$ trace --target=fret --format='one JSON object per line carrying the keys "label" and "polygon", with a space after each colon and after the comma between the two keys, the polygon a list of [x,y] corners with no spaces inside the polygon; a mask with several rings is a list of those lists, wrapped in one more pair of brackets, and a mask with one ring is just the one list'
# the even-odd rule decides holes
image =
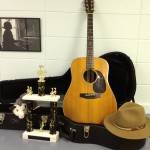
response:
{"label": "fret", "polygon": [[90,56],[88,56],[87,59],[88,61],[92,61],[93,60],[93,56],[92,58],[93,55]]}
{"label": "fret", "polygon": [[93,45],[89,45],[91,46],[87,45],[87,50],[90,50],[88,49],[93,50]]}
{"label": "fret", "polygon": [[93,37],[92,33],[90,33],[87,35],[88,39],[93,39]]}
{"label": "fret", "polygon": [[93,26],[93,23],[89,23],[88,21],[88,27],[91,26]]}
{"label": "fret", "polygon": [[86,61],[86,65],[91,66],[95,65],[94,64],[94,62],[92,61]]}
{"label": "fret", "polygon": [[[93,48],[91,47],[92,48],[87,48],[87,54],[88,52],[93,53]],[[90,51],[89,52],[89,50],[90,50]]]}
{"label": "fret", "polygon": [[90,55],[94,53],[91,51],[86,51],[89,53],[86,55],[90,54]]}
{"label": "fret", "polygon": [[88,29],[92,30],[91,29],[93,30],[93,26],[89,26]]}
{"label": "fret", "polygon": [[93,67],[94,66],[91,66],[95,64],[90,62],[89,64],[87,61],[87,66],[89,66]]}
{"label": "fret", "polygon": [[92,49],[87,49],[87,55],[88,53],[91,54],[93,53],[93,49],[91,48]]}
{"label": "fret", "polygon": [[93,33],[93,28],[91,29],[87,29],[87,33],[88,31],[87,35],[89,33]]}
{"label": "fret", "polygon": [[88,31],[87,36],[93,37],[93,32],[89,32]]}
{"label": "fret", "polygon": [[93,59],[93,55],[87,55],[87,60],[92,60]]}
{"label": "fret", "polygon": [[86,62],[89,63],[93,63],[93,59],[87,59]]}
{"label": "fret", "polygon": [[88,49],[93,50],[93,44],[87,44],[87,51]]}
{"label": "fret", "polygon": [[86,65],[93,65],[94,63],[92,60],[91,62],[89,61],[85,62],[88,64]]}
{"label": "fret", "polygon": [[92,56],[94,55],[90,54],[88,56],[87,54],[87,59],[92,59]]}
{"label": "fret", "polygon": [[93,40],[87,40],[87,45],[92,45],[93,44]]}
{"label": "fret", "polygon": [[91,58],[87,58],[87,62],[93,62],[93,58],[89,59]]}
{"label": "fret", "polygon": [[86,62],[88,63],[92,63],[93,61],[93,59],[89,60],[91,59],[88,60],[88,58]]}
{"label": "fret", "polygon": [[88,56],[87,54],[87,59],[92,59],[92,56],[94,55],[90,54]]}
{"label": "fret", "polygon": [[93,47],[93,43],[89,42],[87,42],[87,46],[89,47]]}
{"label": "fret", "polygon": [[93,36],[90,35],[89,37],[87,33],[87,40],[91,40],[89,39],[93,40]]}
{"label": "fret", "polygon": [[87,62],[87,67],[91,66],[89,67],[92,68],[93,68],[94,63],[90,63],[88,64]]}
{"label": "fret", "polygon": [[87,51],[88,49],[93,50],[93,44],[87,44]]}
{"label": "fret", "polygon": [[87,36],[87,41],[93,41],[93,36]]}

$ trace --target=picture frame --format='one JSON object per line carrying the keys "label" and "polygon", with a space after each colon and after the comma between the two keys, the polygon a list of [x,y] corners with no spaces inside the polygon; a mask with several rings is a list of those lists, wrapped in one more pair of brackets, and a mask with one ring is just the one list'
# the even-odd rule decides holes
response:
{"label": "picture frame", "polygon": [[3,18],[0,17],[0,51],[15,51],[20,52],[18,51],[27,52],[41,52],[41,35],[40,22],[40,18],[7,18],[9,17]]}

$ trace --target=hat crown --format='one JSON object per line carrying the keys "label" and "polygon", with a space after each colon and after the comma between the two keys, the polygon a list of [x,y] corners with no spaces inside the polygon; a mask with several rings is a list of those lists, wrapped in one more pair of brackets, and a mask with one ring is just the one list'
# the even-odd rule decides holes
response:
{"label": "hat crown", "polygon": [[114,121],[114,123],[118,126],[122,128],[130,128],[132,129],[145,125],[146,123],[145,111],[143,107],[137,104],[130,103],[126,103],[126,105],[124,105],[118,109],[117,114],[116,112],[116,117]]}

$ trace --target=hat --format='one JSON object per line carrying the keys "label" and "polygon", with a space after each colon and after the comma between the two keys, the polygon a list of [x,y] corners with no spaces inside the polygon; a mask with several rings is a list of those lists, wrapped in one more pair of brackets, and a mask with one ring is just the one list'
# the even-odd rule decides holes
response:
{"label": "hat", "polygon": [[150,135],[150,119],[145,116],[145,112],[144,108],[140,105],[132,102],[127,102],[121,106],[118,110],[118,111],[107,116],[104,120],[104,124],[106,128],[107,129],[113,134],[122,138],[129,139],[141,139],[148,138]]}

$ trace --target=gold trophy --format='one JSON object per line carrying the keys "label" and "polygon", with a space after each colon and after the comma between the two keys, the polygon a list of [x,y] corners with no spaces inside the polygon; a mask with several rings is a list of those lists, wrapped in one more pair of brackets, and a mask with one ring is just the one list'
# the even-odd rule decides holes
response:
{"label": "gold trophy", "polygon": [[32,87],[28,86],[27,85],[27,90],[26,91],[28,95],[32,95],[33,94]]}
{"label": "gold trophy", "polygon": [[55,97],[57,93],[57,92],[56,88],[51,88],[50,96],[51,95],[53,97]]}
{"label": "gold trophy", "polygon": [[46,70],[42,69],[45,67],[43,65],[39,65],[39,70],[37,70],[37,73],[39,77],[38,84],[38,95],[40,96],[44,96],[45,94],[45,82],[44,77],[45,79]]}
{"label": "gold trophy", "polygon": [[40,132],[43,132],[44,125],[45,127],[48,119],[48,116],[41,116],[41,121],[42,119],[40,127]]}

